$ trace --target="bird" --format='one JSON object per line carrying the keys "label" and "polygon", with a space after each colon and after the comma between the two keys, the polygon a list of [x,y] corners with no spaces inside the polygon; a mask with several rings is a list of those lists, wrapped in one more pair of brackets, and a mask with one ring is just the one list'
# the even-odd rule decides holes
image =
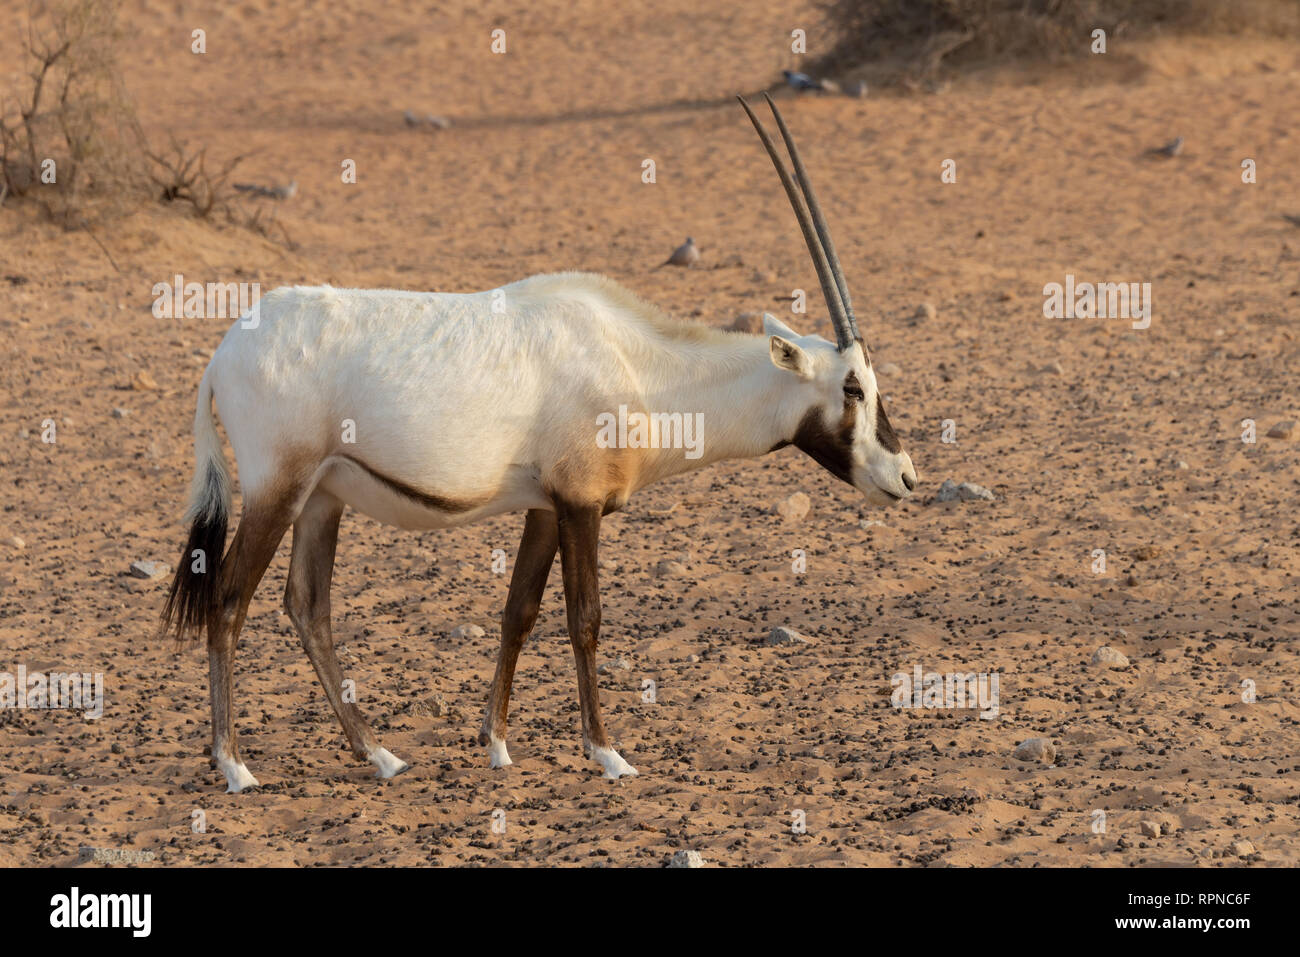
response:
{"label": "bird", "polygon": [[668,265],[681,266],[689,266],[698,261],[700,254],[693,238],[688,236],[683,244],[676,248],[668,259],[657,268]]}
{"label": "bird", "polygon": [[1163,146],[1149,149],[1146,153],[1154,155],[1161,155],[1172,158],[1178,155],[1181,151],[1184,142],[1183,137],[1180,136]]}
{"label": "bird", "polygon": [[296,180],[287,184],[269,187],[258,184],[233,184],[236,190],[249,193],[256,196],[265,197],[280,200],[286,200],[291,198],[296,194],[297,186]]}
{"label": "bird", "polygon": [[820,90],[824,89],[822,81],[815,80],[806,74],[789,70],[783,70],[782,72],[786,82],[790,87],[799,91]]}

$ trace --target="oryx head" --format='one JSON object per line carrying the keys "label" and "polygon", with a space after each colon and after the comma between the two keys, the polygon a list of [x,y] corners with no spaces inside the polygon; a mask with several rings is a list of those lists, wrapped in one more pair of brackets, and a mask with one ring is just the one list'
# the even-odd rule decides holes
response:
{"label": "oryx head", "polygon": [[847,284],[823,216],[793,138],[774,102],[765,94],[793,163],[797,187],[768,134],[744,99],[739,97],[775,166],[795,212],[814,263],[836,334],[836,345],[816,335],[801,336],[768,314],[763,317],[773,363],[796,378],[793,386],[808,406],[791,441],[834,475],[855,487],[875,504],[890,504],[910,495],[917,481],[916,471],[887,418],[866,344],[858,331]]}

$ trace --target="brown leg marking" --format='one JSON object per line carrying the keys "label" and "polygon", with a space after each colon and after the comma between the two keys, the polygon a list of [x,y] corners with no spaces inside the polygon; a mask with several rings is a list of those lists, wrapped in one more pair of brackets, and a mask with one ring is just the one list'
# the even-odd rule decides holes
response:
{"label": "brown leg marking", "polygon": [[233,712],[233,664],[235,652],[249,603],[289,524],[291,495],[272,502],[257,501],[247,504],[231,546],[222,563],[220,601],[210,613],[207,626],[210,666],[210,685],[213,732],[212,760],[227,776],[230,791],[257,784],[239,759]]}
{"label": "brown leg marking", "polygon": [[[329,701],[339,720],[354,755],[359,758],[374,760],[381,747],[356,703],[344,702],[342,690],[343,677],[336,656],[330,618],[330,590],[340,520],[344,504],[328,493],[317,491],[309,499],[294,525],[291,559],[285,598],[285,608],[295,627]],[[382,773],[385,769],[381,761],[376,761]]]}
{"label": "brown leg marking", "polygon": [[491,758],[493,768],[511,764],[505,749],[508,710],[513,678],[519,654],[536,621],[558,545],[558,530],[555,513],[546,510],[530,509],[527,514],[502,620],[502,641],[495,672],[488,698],[483,726],[478,739],[480,745],[492,747]]}
{"label": "brown leg marking", "polygon": [[595,655],[598,643],[601,614],[597,570],[597,550],[602,508],[600,504],[574,507],[557,501],[558,532],[569,633],[577,670],[584,749],[605,768],[605,776],[611,778],[637,773],[610,748],[600,712]]}

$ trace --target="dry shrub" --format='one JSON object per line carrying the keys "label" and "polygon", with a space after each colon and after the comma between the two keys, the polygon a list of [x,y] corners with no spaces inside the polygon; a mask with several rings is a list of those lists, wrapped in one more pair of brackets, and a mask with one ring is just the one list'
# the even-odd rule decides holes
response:
{"label": "dry shrub", "polygon": [[1043,60],[1088,55],[1091,32],[1098,28],[1106,30],[1108,38],[1179,33],[1218,35],[1249,33],[1281,37],[1300,36],[1300,3],[1291,0],[1029,0],[826,0],[822,7],[840,37],[830,52],[815,66],[820,73],[843,74],[872,63],[899,61],[908,64],[907,72],[926,74],[936,71],[941,61],[964,65],[1000,63],[1013,59]]}
{"label": "dry shrub", "polygon": [[[116,0],[52,0],[29,7],[24,49],[30,83],[0,104],[0,172],[5,193],[33,196],[53,219],[68,227],[79,226],[102,212],[119,213],[123,204],[140,200],[143,181],[139,127],[117,65],[118,26]],[[53,183],[41,181],[52,160]]]}

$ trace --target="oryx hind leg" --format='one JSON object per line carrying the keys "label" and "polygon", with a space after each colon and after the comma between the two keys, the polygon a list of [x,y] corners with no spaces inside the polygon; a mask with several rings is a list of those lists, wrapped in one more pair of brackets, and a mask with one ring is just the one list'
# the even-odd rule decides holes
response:
{"label": "oryx hind leg", "polygon": [[209,613],[207,622],[213,738],[212,762],[227,778],[229,794],[259,785],[239,756],[234,720],[233,689],[233,669],[235,653],[249,603],[291,521],[292,496],[282,496],[269,500],[250,495],[228,553],[221,562],[219,599]]}
{"label": "oryx hind leg", "polygon": [[285,598],[285,606],[355,756],[373,762],[380,778],[390,778],[410,767],[381,746],[357,705],[343,696],[343,678],[336,655],[330,617],[330,592],[340,519],[344,504],[332,495],[318,488],[309,498],[294,524],[291,559]]}

